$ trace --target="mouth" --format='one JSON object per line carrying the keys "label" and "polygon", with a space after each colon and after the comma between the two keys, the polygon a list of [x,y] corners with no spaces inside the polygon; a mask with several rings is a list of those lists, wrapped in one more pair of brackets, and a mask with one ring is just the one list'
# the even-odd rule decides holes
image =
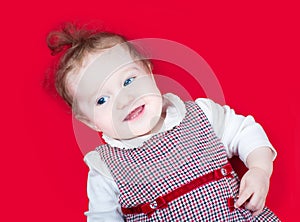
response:
{"label": "mouth", "polygon": [[137,118],[143,113],[145,106],[146,105],[141,105],[130,112],[123,121],[129,121],[133,120]]}

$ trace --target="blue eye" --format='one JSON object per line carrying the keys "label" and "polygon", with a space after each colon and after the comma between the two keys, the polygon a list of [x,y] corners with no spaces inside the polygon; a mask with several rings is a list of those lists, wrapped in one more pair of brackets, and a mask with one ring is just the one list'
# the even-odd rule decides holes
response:
{"label": "blue eye", "polygon": [[105,103],[105,101],[106,103],[109,97],[108,96],[104,96],[100,98],[97,100],[97,105],[101,105]]}
{"label": "blue eye", "polygon": [[126,79],[124,82],[123,86],[126,86],[130,84],[134,81],[135,77],[131,77],[131,78]]}

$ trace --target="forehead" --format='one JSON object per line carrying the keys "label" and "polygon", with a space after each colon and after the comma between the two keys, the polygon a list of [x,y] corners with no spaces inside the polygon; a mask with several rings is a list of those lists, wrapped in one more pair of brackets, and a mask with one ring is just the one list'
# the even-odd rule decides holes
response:
{"label": "forehead", "polygon": [[110,77],[117,72],[122,71],[139,66],[132,57],[128,49],[123,47],[122,45],[117,45],[100,53],[89,56],[86,61],[84,67],[80,69],[76,76],[72,74],[69,81],[71,89],[73,96],[78,99],[79,97],[84,98],[88,97],[97,92]]}

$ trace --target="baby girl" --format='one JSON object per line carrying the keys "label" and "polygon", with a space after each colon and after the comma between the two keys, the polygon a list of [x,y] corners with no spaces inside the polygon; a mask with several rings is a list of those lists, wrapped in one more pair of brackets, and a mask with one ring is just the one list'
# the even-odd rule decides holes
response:
{"label": "baby girl", "polygon": [[[105,221],[280,221],[265,205],[276,152],[270,143],[263,129],[252,117],[237,115],[229,106],[222,106],[209,99],[203,98],[184,102],[177,96],[170,93],[162,95],[155,82],[151,62],[143,57],[139,51],[123,37],[117,34],[87,29],[67,23],[61,30],[52,32],[48,35],[48,45],[53,54],[60,54],[56,75],[56,89],[61,96],[71,107],[76,118],[98,132],[102,132],[106,144],[98,147],[85,156],[85,161],[89,167],[88,184],[89,210],[86,214],[89,222]],[[227,160],[237,154],[249,169],[240,180]]]}

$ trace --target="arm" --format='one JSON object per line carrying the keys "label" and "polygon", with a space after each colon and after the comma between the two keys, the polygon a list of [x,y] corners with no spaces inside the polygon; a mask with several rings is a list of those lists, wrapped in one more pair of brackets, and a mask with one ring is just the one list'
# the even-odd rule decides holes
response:
{"label": "arm", "polygon": [[233,156],[238,156],[248,168],[247,159],[250,153],[256,149],[262,147],[268,147],[272,152],[274,161],[277,154],[276,150],[274,149],[261,125],[257,123],[251,115],[245,116],[239,115],[235,113],[236,112],[227,105],[223,106],[216,103],[209,99],[201,98],[196,100],[197,105],[202,109],[207,117],[213,128],[217,136],[221,141],[224,145],[229,159]]}
{"label": "arm", "polygon": [[256,122],[252,116],[243,116],[235,114],[235,112],[227,106],[221,106],[208,99],[197,99],[196,102],[205,113],[216,134],[221,140],[225,147],[229,158],[237,154],[248,168],[248,172],[244,175],[241,181],[239,198],[234,206],[239,207],[244,204],[246,208],[252,211],[254,216],[258,215],[262,210],[264,206],[269,187],[269,182],[273,167],[273,161],[277,154],[275,150],[269,141],[262,127]]}
{"label": "arm", "polygon": [[87,222],[97,222],[101,221],[117,222],[124,221],[119,205],[118,200],[119,191],[115,182],[110,177],[103,173],[106,170],[102,170],[99,166],[103,166],[103,163],[99,157],[97,152],[91,151],[96,153],[91,153],[87,154],[84,160],[89,167],[88,179],[87,186],[87,190],[89,201],[89,211],[85,212],[85,214],[87,217]]}
{"label": "arm", "polygon": [[245,207],[253,212],[253,216],[259,215],[262,211],[264,207],[267,194],[269,189],[270,179],[273,169],[273,154],[271,150],[267,147],[260,147],[251,152],[248,157],[247,160],[248,167],[249,169],[243,177],[241,181],[239,197],[235,204],[235,207],[238,208],[244,204],[245,204]]}

